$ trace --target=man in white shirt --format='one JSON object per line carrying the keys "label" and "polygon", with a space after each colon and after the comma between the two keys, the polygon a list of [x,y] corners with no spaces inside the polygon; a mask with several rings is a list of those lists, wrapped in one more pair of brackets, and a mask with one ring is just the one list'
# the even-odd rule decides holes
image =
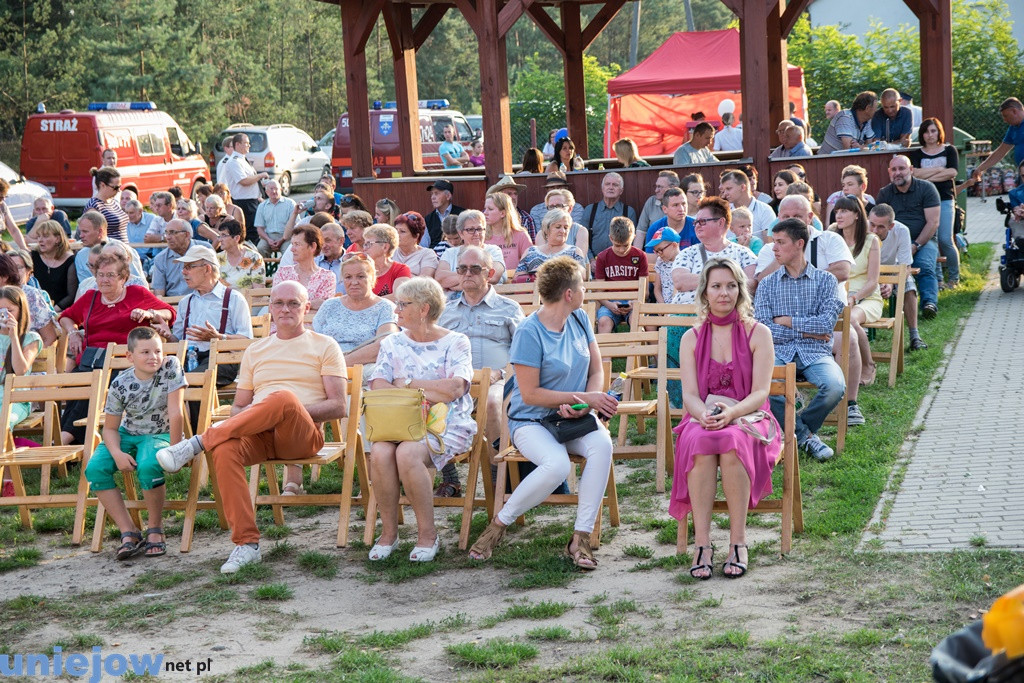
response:
{"label": "man in white shirt", "polygon": [[737,122],[735,126],[732,125],[735,116],[731,112],[727,112],[722,115],[723,129],[715,134],[713,144],[714,151],[742,151],[743,147],[743,132],[742,123]]}
{"label": "man in white shirt", "polygon": [[145,242],[164,242],[164,229],[167,222],[175,218],[175,199],[169,192],[159,191],[151,194],[150,199],[150,207],[155,215],[148,228],[144,238]]}
{"label": "man in white shirt", "polygon": [[[895,220],[895,211],[887,204],[878,204],[871,209],[868,216],[869,228],[881,241],[880,256],[881,265],[913,265],[913,253],[911,247],[912,240],[909,229],[904,225]],[[916,282],[909,274],[904,290],[904,310],[909,332],[909,348],[913,351],[929,348],[918,332],[918,300]],[[884,283],[880,288],[883,299],[888,299],[892,292],[892,286]]]}
{"label": "man in white shirt", "polygon": [[247,239],[255,241],[259,238],[255,228],[255,216],[261,197],[259,181],[270,177],[266,171],[257,173],[245,156],[249,152],[250,142],[246,133],[239,133],[233,136],[234,152],[219,171],[219,179],[227,185],[231,194],[232,202],[241,209],[246,220]]}
{"label": "man in white shirt", "polygon": [[680,251],[673,264],[671,275],[676,292],[672,304],[692,304],[695,300],[695,291],[705,264],[708,260],[716,258],[729,258],[737,262],[749,278],[753,276],[757,258],[749,248],[727,240],[726,236],[731,222],[731,213],[728,205],[724,199],[712,196],[701,201],[694,222],[699,243]]}
{"label": "man in white shirt", "polygon": [[285,239],[286,226],[297,204],[291,199],[281,196],[279,182],[270,178],[264,184],[268,199],[259,204],[255,216],[254,223],[260,238],[257,249],[265,259],[272,256],[274,252],[284,252],[288,247],[291,241]]}
{"label": "man in white shirt", "polygon": [[726,171],[720,178],[719,194],[722,198],[730,203],[730,209],[744,207],[749,209],[753,217],[752,231],[754,235],[766,242],[770,240],[770,228],[777,218],[769,205],[753,197],[750,180],[742,171]]}
{"label": "man in white shirt", "polygon": [[[833,274],[837,281],[837,297],[846,304],[847,298],[844,283],[848,280],[850,271],[854,261],[850,250],[842,236],[838,233],[816,230],[813,226],[813,211],[807,198],[800,195],[787,195],[779,204],[779,220],[798,218],[808,226],[810,238],[805,248],[805,259],[820,270],[827,270]],[[754,280],[758,283],[780,267],[771,248],[763,248],[758,254]]]}

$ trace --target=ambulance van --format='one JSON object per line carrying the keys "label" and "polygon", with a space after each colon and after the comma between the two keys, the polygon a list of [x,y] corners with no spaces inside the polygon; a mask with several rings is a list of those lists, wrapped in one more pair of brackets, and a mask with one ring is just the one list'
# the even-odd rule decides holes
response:
{"label": "ambulance van", "polygon": [[29,116],[23,134],[21,154],[21,171],[24,176],[45,186],[52,194],[54,206],[64,209],[82,209],[94,192],[90,169],[102,165],[101,159],[104,149],[109,148],[117,152],[117,168],[122,178],[122,187],[134,190],[144,204],[148,204],[151,193],[177,186],[187,198],[193,196],[198,185],[209,182],[210,172],[201,152],[169,114],[156,108],[153,102],[92,102],[86,111],[63,110],[56,113],[37,113]]}

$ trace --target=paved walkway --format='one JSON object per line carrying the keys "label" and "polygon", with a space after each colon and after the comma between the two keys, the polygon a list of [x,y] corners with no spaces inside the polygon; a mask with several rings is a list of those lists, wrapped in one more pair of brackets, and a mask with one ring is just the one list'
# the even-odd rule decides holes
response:
{"label": "paved walkway", "polygon": [[973,547],[970,540],[984,535],[986,546],[1024,550],[1024,418],[1024,353],[1019,352],[1024,339],[1024,288],[1007,295],[1000,290],[997,269],[1004,232],[1002,216],[996,212],[993,201],[968,200],[968,235],[971,242],[995,242],[998,247],[988,282],[959,339],[953,345],[937,394],[926,400],[917,418],[925,427],[914,444],[908,444],[910,459],[900,491],[883,498],[875,515],[875,522],[887,500],[894,500],[884,529],[881,534],[866,533],[864,541],[879,537],[885,550],[944,551]]}

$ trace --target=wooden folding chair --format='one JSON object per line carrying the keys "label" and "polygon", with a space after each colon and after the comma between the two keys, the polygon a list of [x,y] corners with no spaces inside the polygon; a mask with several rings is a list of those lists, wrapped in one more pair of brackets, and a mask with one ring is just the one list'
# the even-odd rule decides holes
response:
{"label": "wooden folding chair", "polygon": [[268,308],[270,303],[271,286],[264,288],[248,288],[243,291],[249,306],[250,311],[255,313],[258,310]]}
{"label": "wooden folding chair", "polygon": [[166,303],[172,306],[176,306],[186,297],[187,295],[172,295],[158,296],[157,298]]}
{"label": "wooden folding chair", "polygon": [[269,336],[272,322],[269,313],[261,315],[251,316],[251,320],[253,331],[253,337],[256,339],[264,338]]}
{"label": "wooden folding chair", "polygon": [[876,329],[890,330],[892,334],[892,343],[890,352],[872,352],[872,358],[876,363],[880,362],[889,364],[888,384],[890,388],[894,387],[897,375],[902,373],[904,369],[903,325],[904,321],[904,298],[909,272],[907,264],[901,265],[884,265],[880,266],[879,285],[888,284],[892,286],[893,295],[890,299],[892,317],[884,317],[873,323],[866,323],[862,326],[867,329]]}
{"label": "wooden folding chair", "polygon": [[674,465],[674,454],[671,430],[672,420],[683,415],[683,408],[671,408],[668,396],[667,381],[679,379],[679,368],[668,368],[668,330],[674,327],[692,327],[697,321],[696,306],[692,304],[666,304],[641,302],[636,310],[636,330],[655,330],[658,334],[658,346],[656,367],[639,366],[627,371],[633,395],[642,395],[650,382],[657,380],[657,402],[656,411],[658,426],[656,469],[656,492],[665,493],[667,477],[672,473]]}
{"label": "wooden folding chair", "polygon": [[540,301],[535,282],[520,282],[516,283],[507,283],[494,285],[494,289],[498,294],[509,298],[523,306],[540,306]]}
{"label": "wooden folding chair", "polygon": [[[780,457],[783,467],[783,489],[781,498],[761,499],[756,507],[749,509],[751,513],[782,513],[781,538],[781,551],[784,555],[791,550],[792,534],[803,532],[802,499],[795,432],[796,402],[796,365],[791,363],[784,366],[776,366],[773,371],[770,394],[785,396],[785,415],[783,427],[783,445]],[[677,554],[685,554],[688,546],[688,524],[686,518],[679,521],[677,536]],[[727,512],[728,508],[725,499],[715,499],[712,508],[712,512]]]}
{"label": "wooden folding chair", "polygon": [[[229,529],[219,499],[216,494],[212,500],[199,500],[199,494],[208,473],[211,477],[212,487],[216,492],[216,483],[212,476],[212,469],[204,458],[200,457],[190,461],[190,482],[188,492],[185,499],[166,498],[163,510],[182,510],[184,514],[180,553],[190,552],[192,544],[196,514],[199,509],[216,509],[222,530]],[[210,426],[211,410],[215,397],[215,375],[208,370],[204,372],[184,373],[188,385],[183,392],[183,402],[197,402],[200,407],[196,433],[202,433]],[[123,477],[125,505],[137,526],[143,528],[138,512],[146,508],[145,501],[139,499],[138,492],[139,486],[134,473],[129,472]],[[107,513],[102,504],[98,503],[91,548],[92,552],[101,552]],[[186,408],[184,412],[184,438],[190,438],[193,434]],[[180,342],[178,352],[183,354],[187,342]]]}
{"label": "wooden folding chair", "polygon": [[[0,498],[0,507],[18,506],[21,523],[24,528],[32,528],[31,510],[41,508],[75,507],[75,516],[72,537],[72,544],[79,545],[84,535],[86,504],[95,504],[96,500],[87,498],[89,486],[84,474],[88,460],[97,444],[98,419],[102,404],[101,395],[108,378],[102,369],[89,373],[58,373],[51,375],[31,375],[19,377],[11,373],[6,377],[3,405],[0,409],[0,433],[5,434],[5,446],[0,457],[0,480],[5,469],[9,468],[15,491],[15,497]],[[86,420],[86,439],[83,445],[53,445],[36,448],[13,448],[10,433],[11,410],[14,403],[25,402],[60,402],[70,400],[83,400],[88,402],[88,414]],[[74,462],[81,463],[78,491],[74,494],[49,494],[50,467],[63,466]],[[41,467],[40,492],[37,496],[27,493],[22,474],[23,467]]]}
{"label": "wooden folding chair", "polygon": [[[633,303],[633,307],[629,322],[631,331],[637,329],[634,324],[636,317],[636,311],[640,303],[646,300],[648,287],[648,277],[642,277],[637,280],[619,281],[597,280],[590,280],[584,283],[584,308],[596,326],[596,313],[603,300],[627,300]],[[592,316],[588,309],[588,304],[594,310]]]}
{"label": "wooden folding chair", "polygon": [[[469,467],[463,496],[449,497],[435,497],[433,501],[434,507],[462,507],[462,518],[459,537],[459,550],[465,550],[468,546],[473,509],[480,508],[490,511],[493,506],[490,466],[482,467],[486,421],[486,405],[490,384],[491,368],[485,368],[480,370],[474,370],[470,394],[475,403],[474,414],[477,430],[468,451],[457,455],[451,462],[458,463],[467,462]],[[376,498],[373,493],[371,472],[370,498],[367,507],[367,521],[364,536],[364,541],[368,546],[373,544],[378,508]],[[484,483],[484,498],[477,497],[478,476],[482,473]],[[407,497],[403,495],[399,500],[399,508],[410,503]],[[435,471],[431,468],[432,477]]]}
{"label": "wooden folding chair", "polygon": [[[849,392],[845,391],[840,402],[825,420],[824,424],[836,426],[837,434],[835,454],[840,456],[845,446],[845,442],[848,429],[847,421],[848,417]],[[849,355],[851,342],[850,335],[850,306],[845,306],[837,321],[833,331],[842,333],[842,340],[838,363],[842,371],[845,381],[849,383]],[[798,380],[797,388],[814,388],[813,383]]]}
{"label": "wooden folding chair", "polygon": [[[648,358],[656,356],[659,348],[657,332],[632,331],[624,333],[595,334],[605,367],[606,386],[610,384],[614,379],[611,370],[611,360],[620,358],[625,360],[625,372],[628,380],[628,373],[640,367],[647,367]],[[640,434],[645,432],[645,418],[655,415],[656,409],[656,399],[645,400],[640,390],[640,384],[626,380],[622,398],[619,403],[617,414],[620,418],[618,434],[613,454],[614,459],[637,459],[656,458],[657,454],[654,445],[627,445],[627,430],[629,416],[637,417],[637,429]]]}
{"label": "wooden folding chair", "polygon": [[[33,410],[26,419],[18,423],[13,429],[13,436],[24,437],[34,436],[41,445],[61,445],[58,405],[56,401],[48,401],[39,406],[39,410]],[[63,371],[67,360],[66,353],[68,340],[66,335],[60,335],[56,343],[42,349],[33,363],[32,374],[51,374]],[[67,476],[66,467],[62,465],[59,469],[59,477]]]}
{"label": "wooden folding chair", "polygon": [[[284,525],[283,506],[338,506],[339,514],[336,546],[341,547],[347,546],[351,507],[353,503],[367,507],[367,525],[373,527],[369,511],[370,487],[366,471],[362,439],[359,429],[362,401],[362,365],[354,365],[347,368],[348,390],[348,410],[344,432],[339,419],[331,422],[332,433],[336,439],[344,433],[344,440],[326,443],[314,457],[299,459],[280,459],[268,460],[251,467],[249,480],[250,494],[254,508],[259,505],[272,505],[275,524]],[[341,493],[281,495],[276,467],[292,465],[322,467],[337,462],[343,477]],[[266,475],[268,494],[259,494],[259,482],[262,469]],[[360,483],[359,496],[353,496],[353,479],[357,469]]]}
{"label": "wooden folding chair", "polygon": [[[493,512],[492,516],[496,516],[511,497],[511,493],[505,493],[506,481],[511,481],[511,492],[520,484],[518,463],[530,462],[511,442],[507,419],[502,423],[502,429],[499,452],[493,460],[497,465],[497,474],[495,479]],[[600,502],[594,528],[590,536],[590,544],[595,549],[600,546],[600,532],[604,507],[608,508],[610,526],[619,527],[619,515],[613,456],[609,472],[605,495]],[[543,505],[559,505],[578,506],[579,502],[578,494],[552,494],[543,501]],[[578,465],[581,469],[586,467],[586,460],[583,456],[570,454],[569,458],[573,471]],[[503,411],[507,415],[509,402],[507,398],[503,405]],[[525,517],[521,516],[516,520],[520,524],[525,524]]]}
{"label": "wooden folding chair", "polygon": [[[208,367],[215,378],[218,366],[226,364],[239,364],[246,350],[260,338],[252,339],[228,339],[224,340],[214,339],[211,343]],[[213,404],[212,423],[217,423],[231,416],[231,407],[237,387],[236,381],[216,389],[217,400]]]}

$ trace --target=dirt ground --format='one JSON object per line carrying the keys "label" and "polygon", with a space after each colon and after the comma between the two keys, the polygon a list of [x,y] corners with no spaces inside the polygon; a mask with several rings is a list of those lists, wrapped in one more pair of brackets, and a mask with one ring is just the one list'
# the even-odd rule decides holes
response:
{"label": "dirt ground", "polygon": [[[313,654],[302,645],[307,636],[336,631],[355,635],[400,629],[461,614],[472,620],[469,626],[416,640],[392,652],[402,673],[430,681],[456,680],[473,672],[456,666],[445,645],[520,635],[537,626],[566,626],[580,641],[542,644],[540,657],[530,662],[544,667],[606,646],[586,617],[595,601],[634,600],[640,609],[629,615],[619,642],[639,642],[648,637],[705,636],[710,626],[748,630],[752,641],[762,641],[788,632],[840,632],[861,626],[847,614],[826,615],[799,609],[799,596],[811,588],[799,563],[799,546],[789,560],[769,551],[751,553],[751,569],[745,578],[731,582],[720,575],[728,544],[728,531],[713,526],[713,539],[718,548],[714,580],[686,584],[687,599],[672,599],[685,586],[677,579],[687,573],[680,567],[633,571],[639,559],[625,555],[624,548],[638,544],[654,548],[656,558],[674,554],[674,546],[656,542],[655,534],[623,523],[613,538],[599,549],[600,569],[579,576],[565,587],[526,590],[508,588],[511,572],[489,566],[449,569],[398,583],[368,582],[364,548],[335,549],[332,542],[336,517],[327,512],[307,519],[285,515],[293,530],[287,541],[299,551],[316,550],[340,557],[338,576],[331,580],[320,579],[299,568],[293,558],[271,560],[274,583],[285,582],[294,589],[294,598],[276,604],[280,611],[228,611],[176,618],[167,624],[140,629],[109,629],[102,620],[89,624],[41,623],[21,634],[12,644],[21,652],[47,652],[53,642],[82,632],[102,637],[105,652],[165,654],[165,660],[212,660],[212,675],[222,675],[271,659],[281,666],[298,663],[313,669],[328,665],[330,656]],[[172,535],[167,556],[118,563],[113,556],[114,541],[108,541],[102,553],[94,556],[87,548],[71,548],[59,537],[41,536],[35,545],[45,552],[40,565],[4,575],[8,598],[29,594],[52,599],[74,598],[91,591],[125,591],[145,572],[196,572],[192,585],[208,584],[219,575],[217,569],[231,548],[227,533],[199,531],[192,553],[180,554]],[[563,601],[576,606],[559,618],[542,620],[510,620],[482,629],[477,622],[522,602]],[[180,587],[121,595],[123,602],[187,600]],[[778,546],[778,529],[750,527],[747,543]],[[445,554],[457,553],[457,533],[440,517]],[[570,520],[566,510],[537,517],[530,525]],[[195,679],[194,674],[161,674],[170,681]],[[699,607],[708,598],[722,601],[712,609]],[[412,515],[407,513],[405,535],[413,534]],[[245,597],[253,586],[229,586]],[[276,542],[263,540],[264,553]]]}

